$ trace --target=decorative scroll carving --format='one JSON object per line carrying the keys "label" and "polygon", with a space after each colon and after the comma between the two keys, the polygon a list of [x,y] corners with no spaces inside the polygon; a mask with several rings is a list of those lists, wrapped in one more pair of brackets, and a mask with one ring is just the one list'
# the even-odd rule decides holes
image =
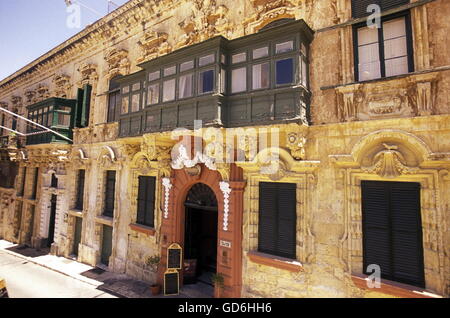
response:
{"label": "decorative scroll carving", "polygon": [[107,167],[111,166],[111,164],[115,163],[117,159],[113,149],[111,147],[107,146],[103,146],[97,159],[98,162],[100,166]]}
{"label": "decorative scroll carving", "polygon": [[229,204],[229,197],[232,190],[230,187],[229,183],[225,181],[221,181],[219,184],[219,185],[224,197],[224,207],[223,226],[223,230],[226,231],[228,230],[228,224]]}
{"label": "decorative scroll carving", "polygon": [[341,87],[336,89],[337,95],[337,114],[338,118],[342,121],[352,121],[357,120],[358,108],[357,103],[355,99],[356,92],[358,91],[359,86],[352,86],[350,87]]}
{"label": "decorative scroll carving", "polygon": [[85,155],[84,151],[80,148],[78,149],[73,149],[71,154],[70,157],[70,161],[74,166],[78,167],[83,166],[89,163],[89,158]]}
{"label": "decorative scroll carving", "polygon": [[306,156],[305,147],[307,140],[304,134],[300,131],[300,127],[295,124],[290,126],[287,130],[286,141],[286,148],[290,149],[291,155],[294,159],[299,160],[304,160]]}
{"label": "decorative scroll carving", "polygon": [[50,97],[50,95],[49,90],[47,86],[42,84],[39,84],[35,91],[36,91],[36,95],[33,101],[34,102],[36,102],[44,100]]}
{"label": "decorative scroll carving", "polygon": [[11,98],[11,102],[13,106],[13,108],[21,108],[22,104],[22,97],[18,96],[12,96]]}
{"label": "decorative scroll carving", "polygon": [[187,149],[184,145],[180,145],[178,149],[178,156],[172,161],[171,165],[173,169],[182,169],[186,167],[191,168],[200,163],[204,163],[206,167],[207,167],[211,170],[217,170],[215,163],[215,159],[205,155],[198,151],[196,153],[193,159],[190,159],[187,153]]}
{"label": "decorative scroll carving", "polygon": [[26,98],[26,102],[30,104],[31,103],[33,103],[36,93],[34,90],[26,90],[24,94]]}
{"label": "decorative scroll carving", "polygon": [[98,77],[97,70],[97,66],[93,64],[88,64],[86,63],[81,65],[78,69],[81,75],[81,79],[78,83],[79,87],[80,86],[87,84],[92,84],[97,81]]}
{"label": "decorative scroll carving", "polygon": [[418,168],[412,168],[405,165],[406,160],[400,151],[398,151],[398,146],[394,145],[388,145],[384,143],[385,150],[381,151],[375,155],[373,161],[374,163],[372,167],[362,167],[362,170],[369,173],[375,173],[382,177],[389,178],[394,178],[399,176],[402,174],[408,174],[416,172]]}
{"label": "decorative scroll carving", "polygon": [[276,20],[284,18],[295,18],[295,5],[292,0],[252,0],[251,2],[253,6],[256,10],[256,13],[247,19],[242,22],[245,28],[249,27],[251,32],[255,32],[259,30],[268,24]]}
{"label": "decorative scroll carving", "polygon": [[55,86],[55,96],[65,98],[69,97],[70,95],[71,84],[70,83],[70,77],[66,75],[57,75],[53,78],[53,82]]}
{"label": "decorative scroll carving", "polygon": [[108,78],[111,78],[118,74],[127,75],[130,69],[130,62],[128,58],[128,51],[121,49],[111,48],[107,50],[104,58],[108,65]]}
{"label": "decorative scroll carving", "polygon": [[166,220],[169,216],[169,203],[170,191],[172,187],[171,181],[170,178],[169,178],[165,177],[167,178],[162,178],[162,184],[164,188],[164,199],[165,197],[164,204],[164,217]]}
{"label": "decorative scroll carving", "polygon": [[228,8],[223,5],[217,5],[216,0],[200,1],[196,1],[190,16],[179,23],[180,28],[184,31],[175,47],[177,49],[191,44],[200,42],[219,34],[224,35],[229,31],[229,24],[226,15]]}
{"label": "decorative scroll carving", "polygon": [[140,146],[141,152],[143,152],[147,158],[151,161],[158,160],[158,161],[163,159],[165,160],[170,159],[170,150],[171,148],[167,145],[162,145],[157,143],[156,136],[148,134],[144,135],[143,136],[143,140]]}
{"label": "decorative scroll carving", "polygon": [[142,53],[141,57],[137,61],[138,63],[156,58],[157,57],[168,53],[173,50],[167,41],[168,37],[168,34],[163,32],[158,32],[150,31],[145,33],[145,35],[138,41],[138,45],[140,46]]}
{"label": "decorative scroll carving", "polygon": [[122,147],[124,155],[127,160],[131,160],[138,151],[139,153],[140,148],[140,145],[138,144],[124,144]]}

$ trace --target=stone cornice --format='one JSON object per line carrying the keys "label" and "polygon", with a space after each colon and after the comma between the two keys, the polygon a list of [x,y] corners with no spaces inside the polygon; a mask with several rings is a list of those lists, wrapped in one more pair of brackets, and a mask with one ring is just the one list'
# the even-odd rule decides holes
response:
{"label": "stone cornice", "polygon": [[139,12],[143,6],[143,2],[149,2],[146,0],[131,0],[112,12],[97,21],[51,50],[17,71],[0,82],[0,88],[3,88],[9,84],[12,84],[20,78],[28,73],[30,73],[48,63],[55,62],[55,57],[60,54],[69,53],[76,51],[75,45],[79,44],[82,46],[92,46],[91,40],[106,35],[101,35],[108,32],[108,29],[113,28],[113,21],[120,24]]}

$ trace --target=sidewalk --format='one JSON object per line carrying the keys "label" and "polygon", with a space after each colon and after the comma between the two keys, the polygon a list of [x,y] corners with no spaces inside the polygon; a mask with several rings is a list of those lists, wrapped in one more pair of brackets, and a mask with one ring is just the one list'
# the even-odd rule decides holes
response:
{"label": "sidewalk", "polygon": [[4,240],[0,240],[0,251],[10,254],[23,259],[29,262],[36,264],[94,286],[98,289],[112,294],[119,297],[128,298],[148,298],[163,297],[162,295],[156,296],[152,296],[148,283],[133,279],[124,274],[112,273],[99,268],[95,268],[91,266],[69,259],[48,254],[49,250],[45,249],[38,250],[26,247],[22,247]]}

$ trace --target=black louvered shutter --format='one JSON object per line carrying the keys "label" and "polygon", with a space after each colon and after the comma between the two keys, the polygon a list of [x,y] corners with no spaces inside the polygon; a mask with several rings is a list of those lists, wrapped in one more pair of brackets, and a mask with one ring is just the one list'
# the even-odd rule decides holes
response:
{"label": "black louvered shutter", "polygon": [[279,184],[278,193],[278,255],[290,258],[295,259],[296,255],[296,184],[291,184],[285,183],[283,184]]}
{"label": "black louvered shutter", "polygon": [[368,16],[374,12],[367,12],[368,7],[373,4],[377,5],[384,11],[403,5],[407,4],[411,1],[407,0],[352,0],[352,18],[359,18],[363,17]]}
{"label": "black louvered shutter", "polygon": [[425,287],[424,278],[422,236],[420,210],[420,184],[416,183],[392,183],[390,188],[391,190],[392,232],[393,276],[399,281],[422,287]]}
{"label": "black louvered shutter", "polygon": [[274,255],[295,259],[296,255],[296,184],[284,183],[276,183],[260,182],[259,204],[259,212],[258,251]]}
{"label": "black louvered shutter", "polygon": [[105,196],[105,200],[104,215],[108,216],[113,217],[114,209],[115,187],[115,183],[116,171],[107,171],[106,176]]}
{"label": "black louvered shutter", "polygon": [[420,183],[362,181],[362,209],[364,261],[364,270],[371,264],[378,264],[381,268],[381,276],[387,279],[414,285],[424,287],[424,276],[423,253],[420,208]]}
{"label": "black louvered shutter", "polygon": [[384,182],[378,182],[362,181],[362,217],[363,229],[364,271],[366,272],[368,265],[372,264],[376,264],[380,266],[381,272],[384,277],[391,277],[392,273],[391,264],[391,251],[390,232],[389,209],[389,189]]}
{"label": "black louvered shutter", "polygon": [[146,199],[145,220],[145,225],[153,227],[154,225],[154,212],[155,192],[155,188],[156,178],[154,177],[146,177]]}
{"label": "black louvered shutter", "polygon": [[259,220],[258,243],[258,250],[265,253],[272,254],[276,253],[277,227],[277,198],[278,190],[275,183],[271,183],[261,182],[259,185]]}
{"label": "black louvered shutter", "polygon": [[76,208],[79,210],[83,210],[84,200],[84,192],[85,174],[85,170],[79,170],[78,179],[77,198],[76,204]]}

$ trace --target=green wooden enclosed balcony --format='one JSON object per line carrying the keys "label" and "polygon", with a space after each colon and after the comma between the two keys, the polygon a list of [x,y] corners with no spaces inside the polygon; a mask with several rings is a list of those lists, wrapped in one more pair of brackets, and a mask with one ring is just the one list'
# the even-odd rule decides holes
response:
{"label": "green wooden enclosed balcony", "polygon": [[[74,126],[73,116],[77,100],[73,99],[53,98],[49,98],[45,100],[28,106],[28,119],[39,124],[51,129],[68,138],[72,139],[72,129]],[[29,125],[27,129],[27,134],[32,134],[27,136],[26,144],[29,145],[49,143],[67,143],[69,141],[51,132],[42,132],[42,129],[37,127],[33,127]]]}
{"label": "green wooden enclosed balcony", "polygon": [[119,137],[135,136],[151,132],[167,131],[179,127],[192,128],[195,120],[202,120],[204,126],[231,127],[273,124],[285,122],[296,122],[309,123],[309,112],[310,94],[308,82],[309,78],[309,47],[314,33],[302,19],[268,27],[255,34],[232,40],[219,36],[140,64],[142,70],[117,80],[120,84],[120,99],[115,101],[115,108],[119,113]]}

